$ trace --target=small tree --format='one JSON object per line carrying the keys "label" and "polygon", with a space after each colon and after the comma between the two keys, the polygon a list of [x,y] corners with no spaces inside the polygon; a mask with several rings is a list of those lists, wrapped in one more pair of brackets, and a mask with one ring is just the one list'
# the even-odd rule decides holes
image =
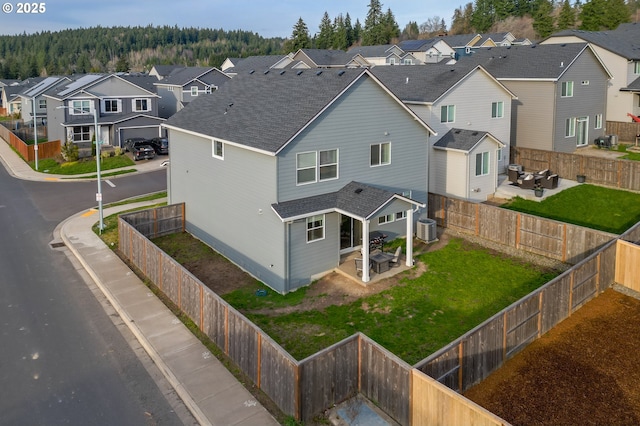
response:
{"label": "small tree", "polygon": [[76,144],[71,141],[66,141],[61,147],[61,155],[64,161],[68,162],[77,161],[79,157],[78,148]]}

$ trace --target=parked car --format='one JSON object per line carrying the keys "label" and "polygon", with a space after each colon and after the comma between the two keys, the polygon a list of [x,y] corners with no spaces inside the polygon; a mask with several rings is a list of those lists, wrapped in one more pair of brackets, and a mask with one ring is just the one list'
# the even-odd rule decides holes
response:
{"label": "parked car", "polygon": [[123,149],[127,152],[133,152],[133,149],[136,144],[140,145],[141,144],[149,144],[149,142],[147,139],[140,137],[133,137],[135,138],[130,138],[126,139],[123,145]]}
{"label": "parked car", "polygon": [[157,155],[158,154],[163,155],[167,155],[168,153],[168,139],[165,137],[156,137],[149,140],[149,144],[153,147]]}
{"label": "parked car", "polygon": [[147,143],[138,143],[133,146],[132,150],[134,162],[143,159],[153,159],[156,155],[155,151],[153,147]]}

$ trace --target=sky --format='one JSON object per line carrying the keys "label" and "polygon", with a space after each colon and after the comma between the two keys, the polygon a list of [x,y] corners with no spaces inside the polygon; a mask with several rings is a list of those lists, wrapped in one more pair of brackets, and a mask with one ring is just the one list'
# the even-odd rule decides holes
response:
{"label": "sky", "polygon": [[[295,23],[302,17],[311,35],[315,34],[325,10],[332,20],[340,14],[349,14],[354,25],[358,18],[363,26],[368,10],[369,0],[155,0],[54,0],[24,3],[12,0],[0,0],[2,7],[0,14],[0,35],[11,35],[78,28],[124,26],[170,26],[252,31],[264,37],[290,37]],[[420,24],[436,16],[444,19],[448,27],[455,8],[462,6],[439,0],[381,0],[384,12],[391,9],[401,30],[412,20]],[[39,6],[36,14],[32,7],[34,3]]]}

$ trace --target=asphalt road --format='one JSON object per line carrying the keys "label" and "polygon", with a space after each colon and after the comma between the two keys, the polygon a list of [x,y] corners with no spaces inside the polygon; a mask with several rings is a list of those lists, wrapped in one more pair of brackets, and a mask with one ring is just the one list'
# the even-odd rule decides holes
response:
{"label": "asphalt road", "polygon": [[[55,226],[64,219],[95,204],[96,182],[59,183],[22,181],[12,178],[0,165],[0,425],[169,425],[196,424],[188,412],[128,331],[81,270],[64,249],[52,249],[49,244]],[[112,179],[115,187],[103,183],[102,188],[105,203],[137,195],[166,189],[165,170],[156,172]]]}

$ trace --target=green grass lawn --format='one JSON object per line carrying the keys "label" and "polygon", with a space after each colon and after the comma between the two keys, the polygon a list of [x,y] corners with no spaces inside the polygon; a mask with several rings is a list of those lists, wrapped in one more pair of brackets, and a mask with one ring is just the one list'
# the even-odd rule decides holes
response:
{"label": "green grass lawn", "polygon": [[584,184],[569,188],[540,202],[525,200],[518,197],[501,207],[521,212],[574,224],[617,234],[621,234],[640,220],[640,194],[622,190],[601,187],[593,185]]}
{"label": "green grass lawn", "polygon": [[403,278],[400,284],[376,295],[370,296],[344,306],[332,306],[320,311],[297,312],[278,316],[252,314],[251,310],[263,307],[275,307],[287,304],[294,305],[305,296],[304,289],[285,296],[270,293],[268,298],[239,291],[224,296],[226,300],[244,313],[278,342],[297,359],[302,359],[356,332],[361,331],[412,365],[434,352],[517,300],[552,279],[558,273],[546,271],[477,247],[458,239],[453,239],[443,249],[419,255],[419,260],[428,265],[428,270],[416,279]]}
{"label": "green grass lawn", "polygon": [[[59,163],[54,159],[41,159],[38,163],[38,171],[50,174],[73,175],[98,172],[95,158],[71,162]],[[126,155],[119,155],[117,156],[102,158],[101,171],[132,166],[136,163]],[[29,164],[35,171],[35,162],[29,162]]]}

